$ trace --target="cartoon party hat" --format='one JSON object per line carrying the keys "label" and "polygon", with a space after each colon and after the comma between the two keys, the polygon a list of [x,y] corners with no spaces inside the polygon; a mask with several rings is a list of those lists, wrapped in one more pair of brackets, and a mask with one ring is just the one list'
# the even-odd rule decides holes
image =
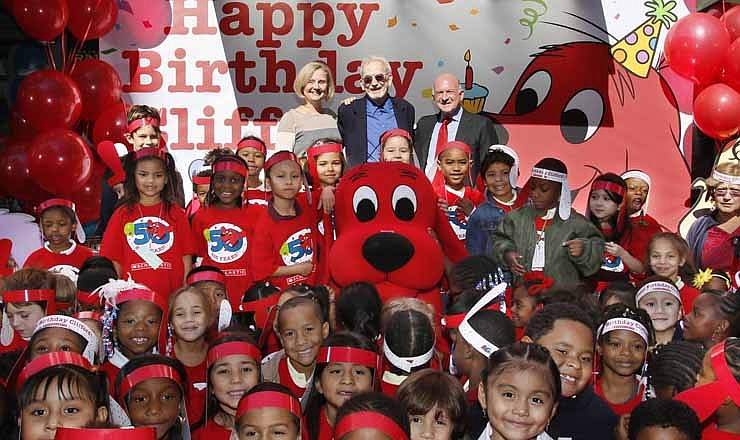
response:
{"label": "cartoon party hat", "polygon": [[644,3],[649,9],[646,15],[648,19],[611,47],[611,53],[614,59],[628,70],[638,76],[644,78],[648,76],[656,50],[660,33],[663,27],[670,28],[671,23],[677,21],[677,16],[671,11],[676,7],[676,2],[672,0],[649,0]]}

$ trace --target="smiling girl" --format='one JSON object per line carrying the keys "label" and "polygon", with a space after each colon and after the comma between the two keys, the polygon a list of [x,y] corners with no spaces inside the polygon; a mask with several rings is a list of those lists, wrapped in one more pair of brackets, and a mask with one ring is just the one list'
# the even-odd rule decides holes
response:
{"label": "smiling girl", "polygon": [[243,205],[242,194],[248,175],[247,165],[240,157],[232,155],[227,156],[223,155],[216,158],[211,167],[212,173],[209,192],[206,198],[206,207],[197,212],[192,221],[192,238],[197,247],[197,255],[203,258],[202,264],[219,268],[226,276],[225,283],[229,301],[234,308],[240,303],[242,294],[250,285],[250,275],[247,271],[249,254],[248,250],[252,237],[254,222],[253,208]]}
{"label": "smiling girl", "polygon": [[690,261],[690,251],[687,242],[677,234],[664,232],[653,235],[648,244],[648,250],[647,261],[649,269],[648,273],[668,278],[678,288],[685,313],[690,313],[695,299],[701,293],[689,283],[694,277],[694,269]]}
{"label": "smiling girl", "polygon": [[164,150],[157,147],[146,147],[130,153],[126,163],[125,195],[108,223],[100,248],[100,255],[111,258],[120,277],[129,273],[134,280],[147,286],[165,297],[181,286],[192,265],[191,256],[194,252],[189,223],[183,209],[176,205],[173,184],[168,176],[175,166],[173,161]]}
{"label": "smiling girl", "polygon": [[206,413],[198,424],[199,428],[194,433],[193,440],[228,440],[235,425],[235,419],[240,400],[255,386],[260,382],[260,368],[261,354],[249,336],[243,333],[232,332],[222,334],[210,344],[207,357],[208,396]]}

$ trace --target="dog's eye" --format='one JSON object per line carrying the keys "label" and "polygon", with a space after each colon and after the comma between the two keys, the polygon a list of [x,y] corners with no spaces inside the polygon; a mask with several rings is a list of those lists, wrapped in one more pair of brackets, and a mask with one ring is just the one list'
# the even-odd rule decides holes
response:
{"label": "dog's eye", "polygon": [[549,94],[552,84],[552,79],[549,73],[543,70],[540,70],[533,73],[523,84],[516,96],[515,107],[516,114],[521,115],[532,112],[540,106]]}
{"label": "dog's eye", "polygon": [[408,186],[404,185],[396,187],[392,196],[392,201],[394,212],[397,218],[406,221],[412,220],[415,214],[417,205],[416,193]]}
{"label": "dog's eye", "polygon": [[355,190],[353,197],[353,206],[356,217],[361,222],[366,222],[371,220],[376,216],[378,204],[377,196],[373,189],[368,186],[361,186]]}
{"label": "dog's eye", "polygon": [[580,91],[570,99],[561,115],[561,132],[564,138],[571,144],[579,144],[585,142],[593,136],[601,124],[603,118],[605,106],[603,98],[597,91],[590,89],[586,89]]}

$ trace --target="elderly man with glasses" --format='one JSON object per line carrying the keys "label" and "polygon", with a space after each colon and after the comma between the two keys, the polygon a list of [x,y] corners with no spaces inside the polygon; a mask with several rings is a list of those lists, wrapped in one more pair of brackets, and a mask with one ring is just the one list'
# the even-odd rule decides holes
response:
{"label": "elderly man with glasses", "polygon": [[361,83],[365,96],[341,105],[338,110],[338,127],[344,143],[347,162],[350,167],[367,162],[376,162],[380,160],[380,137],[385,131],[395,128],[401,128],[413,134],[415,115],[414,107],[404,99],[390,96],[389,92],[392,82],[392,75],[388,61],[380,57],[369,57],[363,60],[360,71],[361,75]]}

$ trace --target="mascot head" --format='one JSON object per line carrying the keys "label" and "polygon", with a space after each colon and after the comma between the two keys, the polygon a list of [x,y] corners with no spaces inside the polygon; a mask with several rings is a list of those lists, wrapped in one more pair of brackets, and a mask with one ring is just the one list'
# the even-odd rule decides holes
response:
{"label": "mascot head", "polygon": [[337,188],[335,209],[337,237],[330,251],[329,264],[333,280],[341,287],[360,280],[376,284],[383,300],[398,296],[415,296],[416,293],[434,288],[439,282],[443,274],[443,255],[440,246],[429,233],[429,229],[435,227],[437,219],[437,203],[431,183],[417,167],[398,162],[365,163],[348,171]]}

